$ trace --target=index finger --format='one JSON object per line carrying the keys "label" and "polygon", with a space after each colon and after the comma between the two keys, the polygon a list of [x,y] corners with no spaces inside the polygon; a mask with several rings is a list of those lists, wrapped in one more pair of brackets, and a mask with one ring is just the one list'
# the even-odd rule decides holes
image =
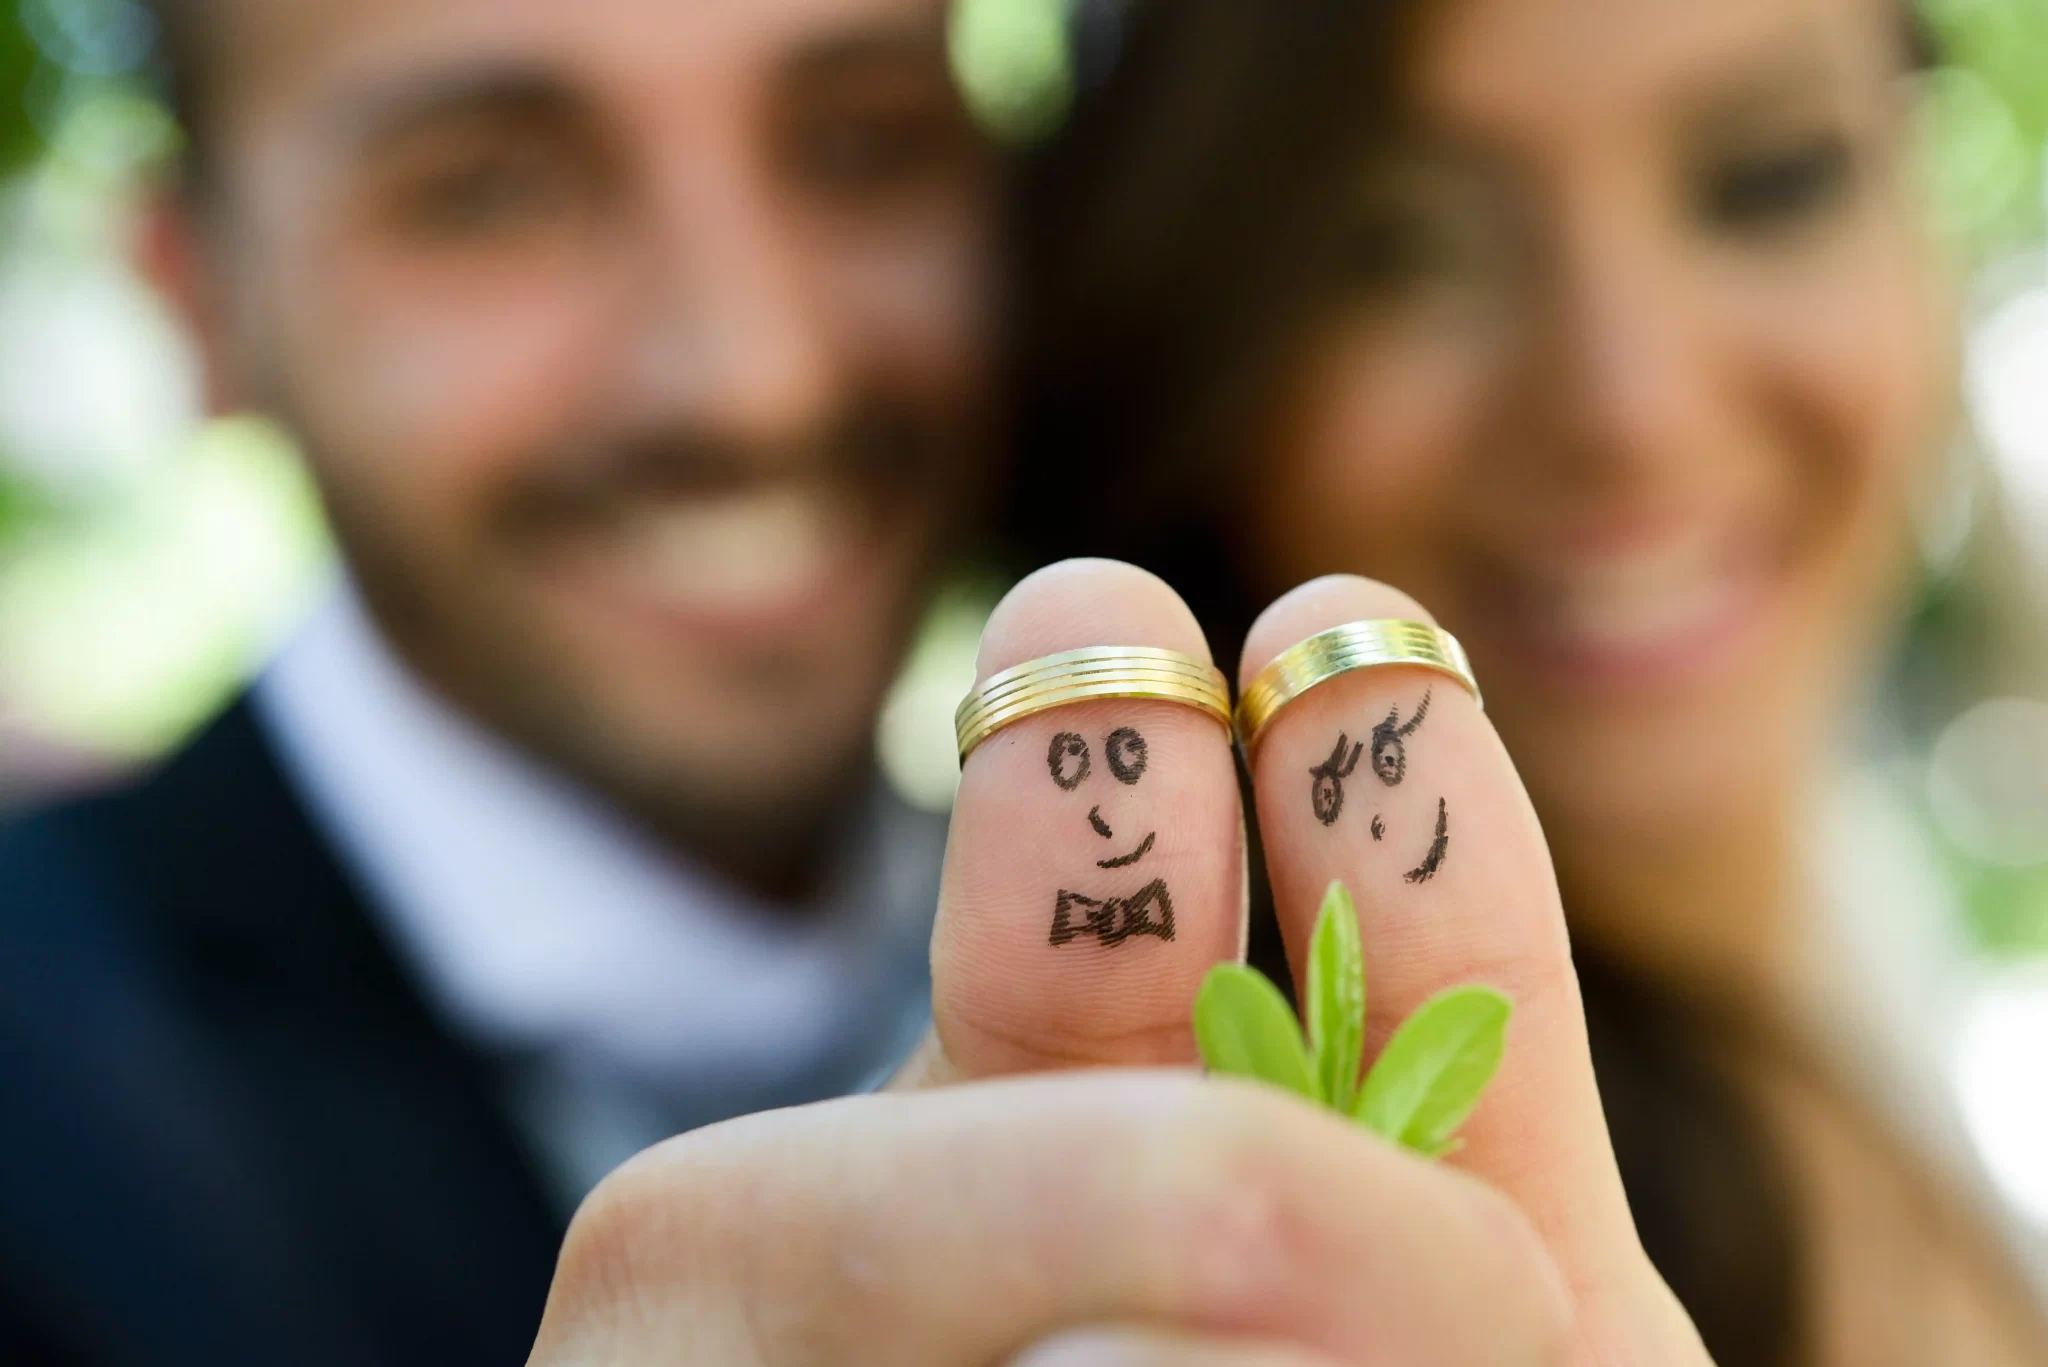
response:
{"label": "index finger", "polygon": [[[1502,745],[1475,698],[1458,683],[1425,667],[1388,665],[1339,675],[1301,695],[1269,721],[1252,758],[1254,790],[1275,902],[1297,980],[1324,888],[1342,879],[1358,902],[1367,968],[1368,1058],[1410,1012],[1444,989],[1473,981],[1499,987],[1516,1003],[1507,1056],[1497,1082],[1463,1131],[1465,1147],[1455,1161],[1506,1193],[1529,1214],[1583,1298],[1604,1298],[1651,1277],[1620,1183],[1592,1071],[1585,1022],[1555,877],[1537,818]],[[1431,621],[1419,604],[1383,584],[1344,575],[1303,585],[1268,608],[1247,638],[1241,688],[1295,643],[1344,624],[1383,619]]]}

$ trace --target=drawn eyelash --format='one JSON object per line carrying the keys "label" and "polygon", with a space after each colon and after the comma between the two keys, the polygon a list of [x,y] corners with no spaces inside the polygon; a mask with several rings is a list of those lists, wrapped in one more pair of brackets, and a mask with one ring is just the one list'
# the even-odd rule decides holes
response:
{"label": "drawn eyelash", "polygon": [[1406,724],[1400,722],[1398,707],[1391,709],[1385,720],[1375,726],[1372,736],[1372,766],[1374,772],[1387,787],[1399,787],[1405,778],[1407,761],[1405,741],[1417,733],[1427,718],[1433,698],[1433,690],[1429,690],[1410,719]]}

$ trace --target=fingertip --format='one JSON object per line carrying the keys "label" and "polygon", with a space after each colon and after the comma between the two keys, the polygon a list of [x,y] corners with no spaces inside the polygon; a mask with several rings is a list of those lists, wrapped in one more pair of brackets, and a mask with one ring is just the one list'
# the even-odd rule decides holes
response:
{"label": "fingertip", "polygon": [[984,631],[977,659],[978,680],[1046,655],[1094,646],[1121,645],[1169,649],[1207,661],[1213,659],[1200,624],[1178,593],[1159,576],[1128,563],[1105,559],[1071,559],[1040,569],[1019,582],[997,606]]}
{"label": "fingertip", "polygon": [[[1244,920],[1243,820],[1221,676],[1199,688],[1171,661],[1141,660],[1099,693],[1066,698],[1058,687],[972,746],[955,805],[932,953],[935,1026],[947,1069],[910,1080],[961,1079],[1079,1064],[1180,1064],[1195,1056],[1189,1006],[1208,967],[1241,952]],[[980,679],[1066,651],[1131,649],[1174,652],[1208,664],[1212,658],[1193,613],[1166,582],[1135,566],[1107,560],[1075,560],[1048,567],[1020,583],[991,616],[979,654]]]}
{"label": "fingertip", "polygon": [[1435,623],[1434,617],[1410,595],[1383,583],[1356,575],[1338,574],[1312,580],[1284,594],[1263,611],[1248,632],[1240,666],[1240,689],[1248,686],[1258,673],[1292,645],[1324,631],[1356,621],[1393,619]]}

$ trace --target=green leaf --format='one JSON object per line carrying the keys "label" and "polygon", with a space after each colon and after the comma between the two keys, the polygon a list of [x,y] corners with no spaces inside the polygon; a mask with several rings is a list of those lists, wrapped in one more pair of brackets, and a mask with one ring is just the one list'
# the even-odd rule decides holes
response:
{"label": "green leaf", "polygon": [[1448,1150],[1454,1132],[1474,1109],[1502,1060],[1512,1005],[1507,997],[1491,988],[1467,986],[1452,989],[1426,1002],[1400,1027],[1369,1073],[1353,1113],[1356,1119],[1385,1138],[1432,1158]]}
{"label": "green leaf", "polygon": [[1195,1000],[1194,1025],[1198,1045],[1209,1071],[1216,1074],[1257,1079],[1317,1102],[1321,1100],[1311,1060],[1293,1013],[1280,991],[1259,972],[1237,964],[1220,964],[1209,972]]}
{"label": "green leaf", "polygon": [[1365,1017],[1365,986],[1360,930],[1355,903],[1342,882],[1332,882],[1326,893],[1311,944],[1308,967],[1306,1001],[1309,1045],[1315,1057],[1322,1098],[1334,1109],[1349,1114],[1358,1090]]}

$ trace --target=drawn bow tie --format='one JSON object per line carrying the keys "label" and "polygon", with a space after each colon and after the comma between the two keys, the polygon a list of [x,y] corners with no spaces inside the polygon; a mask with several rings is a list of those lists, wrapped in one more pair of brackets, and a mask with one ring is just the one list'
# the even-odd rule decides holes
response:
{"label": "drawn bow tie", "polygon": [[1099,899],[1063,889],[1058,893],[1050,937],[1052,946],[1063,946],[1085,936],[1095,935],[1104,946],[1115,946],[1135,936],[1152,936],[1169,942],[1175,939],[1174,913],[1166,881],[1157,878],[1129,897]]}

